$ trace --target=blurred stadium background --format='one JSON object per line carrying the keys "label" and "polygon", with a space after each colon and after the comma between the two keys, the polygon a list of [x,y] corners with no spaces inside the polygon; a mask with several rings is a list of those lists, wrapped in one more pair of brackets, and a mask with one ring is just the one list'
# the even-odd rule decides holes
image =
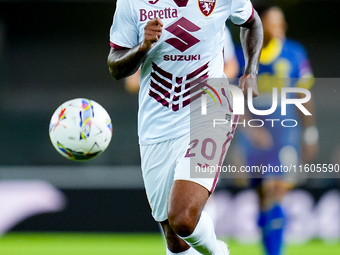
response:
{"label": "blurred stadium background", "polygon": [[[137,95],[129,94],[124,90],[122,81],[116,81],[110,77],[106,62],[109,46],[108,36],[116,1],[100,0],[47,0],[43,1],[17,0],[0,0],[0,174],[0,236],[0,254],[41,254],[33,249],[37,241],[45,243],[47,247],[55,247],[48,241],[55,236],[62,237],[56,247],[72,242],[72,246],[69,251],[55,250],[53,254],[88,254],[83,250],[99,254],[164,254],[162,238],[157,235],[159,228],[151,217],[141,178],[137,130]],[[339,83],[340,65],[339,0],[282,0],[273,2],[284,8],[289,26],[288,36],[303,43],[307,49],[315,75],[319,79],[313,90],[320,133],[320,153],[315,163],[340,163],[340,145],[339,124],[340,96]],[[308,178],[302,181],[300,186],[284,200],[294,220],[288,239],[292,242],[304,244],[301,251],[292,251],[288,254],[316,254],[316,248],[325,242],[338,244],[323,254],[339,254],[340,224],[340,173],[333,178]],[[110,114],[114,128],[113,139],[107,151],[97,158],[86,163],[76,163],[63,158],[56,152],[49,141],[48,128],[51,115],[62,102],[77,97],[90,98],[100,103]],[[214,215],[216,222],[226,218],[235,219],[234,224],[227,226],[219,224],[219,234],[236,240],[233,244],[240,249],[234,254],[260,254],[258,243],[259,234],[255,224],[256,208],[253,191],[238,187],[233,179],[223,179],[218,190],[218,198],[225,206]],[[231,31],[236,43],[238,27],[231,27]],[[129,252],[125,248],[132,243],[138,250]],[[76,237],[65,232],[84,233]],[[45,234],[50,232],[64,233],[56,236]],[[117,244],[122,239],[122,248]],[[27,233],[38,232],[35,236]],[[251,245],[243,247],[244,242]],[[42,248],[41,255],[47,251]],[[82,237],[83,242],[76,242]],[[130,235],[118,233],[135,233]],[[111,233],[104,237],[103,233]]]}

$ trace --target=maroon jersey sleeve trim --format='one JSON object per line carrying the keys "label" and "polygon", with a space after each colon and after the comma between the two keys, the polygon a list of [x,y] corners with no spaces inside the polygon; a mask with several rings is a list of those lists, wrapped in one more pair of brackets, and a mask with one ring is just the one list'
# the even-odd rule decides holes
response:
{"label": "maroon jersey sleeve trim", "polygon": [[255,11],[253,5],[252,8],[252,14],[251,15],[245,23],[247,23],[251,21],[253,19]]}
{"label": "maroon jersey sleeve trim", "polygon": [[254,8],[252,4],[252,12],[250,16],[247,21],[240,25],[237,26],[241,26],[248,23],[249,22],[253,19],[255,13],[255,9]]}
{"label": "maroon jersey sleeve trim", "polygon": [[128,49],[130,48],[122,47],[120,46],[111,42],[110,41],[110,46],[115,49],[118,50]]}

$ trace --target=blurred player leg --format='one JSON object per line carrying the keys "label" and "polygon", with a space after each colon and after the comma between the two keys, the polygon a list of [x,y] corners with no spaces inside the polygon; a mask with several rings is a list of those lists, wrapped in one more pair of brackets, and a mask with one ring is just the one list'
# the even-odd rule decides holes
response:
{"label": "blurred player leg", "polygon": [[290,188],[290,184],[283,180],[265,180],[261,185],[259,192],[261,211],[258,223],[262,230],[263,235],[262,240],[265,248],[266,254],[271,255],[278,255],[282,254],[283,250],[283,239],[284,231],[286,224],[286,217],[280,203],[283,197]]}
{"label": "blurred player leg", "polygon": [[282,248],[283,238],[284,226],[285,218],[280,204],[275,204],[267,211],[261,211],[260,217],[259,224],[262,229],[263,237],[263,242],[266,250],[266,254],[271,255],[277,255],[281,254]]}

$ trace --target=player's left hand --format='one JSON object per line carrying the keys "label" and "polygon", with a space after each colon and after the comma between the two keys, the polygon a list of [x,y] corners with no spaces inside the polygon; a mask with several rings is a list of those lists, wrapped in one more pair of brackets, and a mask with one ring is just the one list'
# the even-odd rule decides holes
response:
{"label": "player's left hand", "polygon": [[311,162],[316,156],[319,150],[318,142],[313,144],[304,144],[302,150],[302,160],[305,162]]}
{"label": "player's left hand", "polygon": [[252,90],[252,96],[255,97],[259,96],[259,92],[258,91],[256,75],[250,74],[245,74],[240,78],[239,83],[239,87],[242,91],[245,96],[247,96],[248,90],[248,88],[251,88]]}
{"label": "player's left hand", "polygon": [[247,128],[247,135],[250,142],[254,147],[263,150],[268,150],[272,148],[274,144],[274,139],[268,129],[264,127],[251,127]]}

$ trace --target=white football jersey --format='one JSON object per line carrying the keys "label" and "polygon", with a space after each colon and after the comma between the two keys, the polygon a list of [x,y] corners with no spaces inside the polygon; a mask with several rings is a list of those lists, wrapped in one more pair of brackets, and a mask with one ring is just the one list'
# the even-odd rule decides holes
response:
{"label": "white football jersey", "polygon": [[131,48],[143,41],[144,28],[147,22],[157,17],[161,19],[163,23],[162,35],[159,40],[149,52],[141,67],[139,100],[138,131],[140,144],[147,145],[179,137],[189,132],[190,122],[190,82],[199,78],[217,78],[226,77],[223,71],[224,63],[223,59],[224,33],[225,22],[229,17],[233,23],[240,25],[244,23],[253,15],[254,11],[250,0],[141,0],[117,0],[116,9],[110,33],[110,46],[116,48]]}

